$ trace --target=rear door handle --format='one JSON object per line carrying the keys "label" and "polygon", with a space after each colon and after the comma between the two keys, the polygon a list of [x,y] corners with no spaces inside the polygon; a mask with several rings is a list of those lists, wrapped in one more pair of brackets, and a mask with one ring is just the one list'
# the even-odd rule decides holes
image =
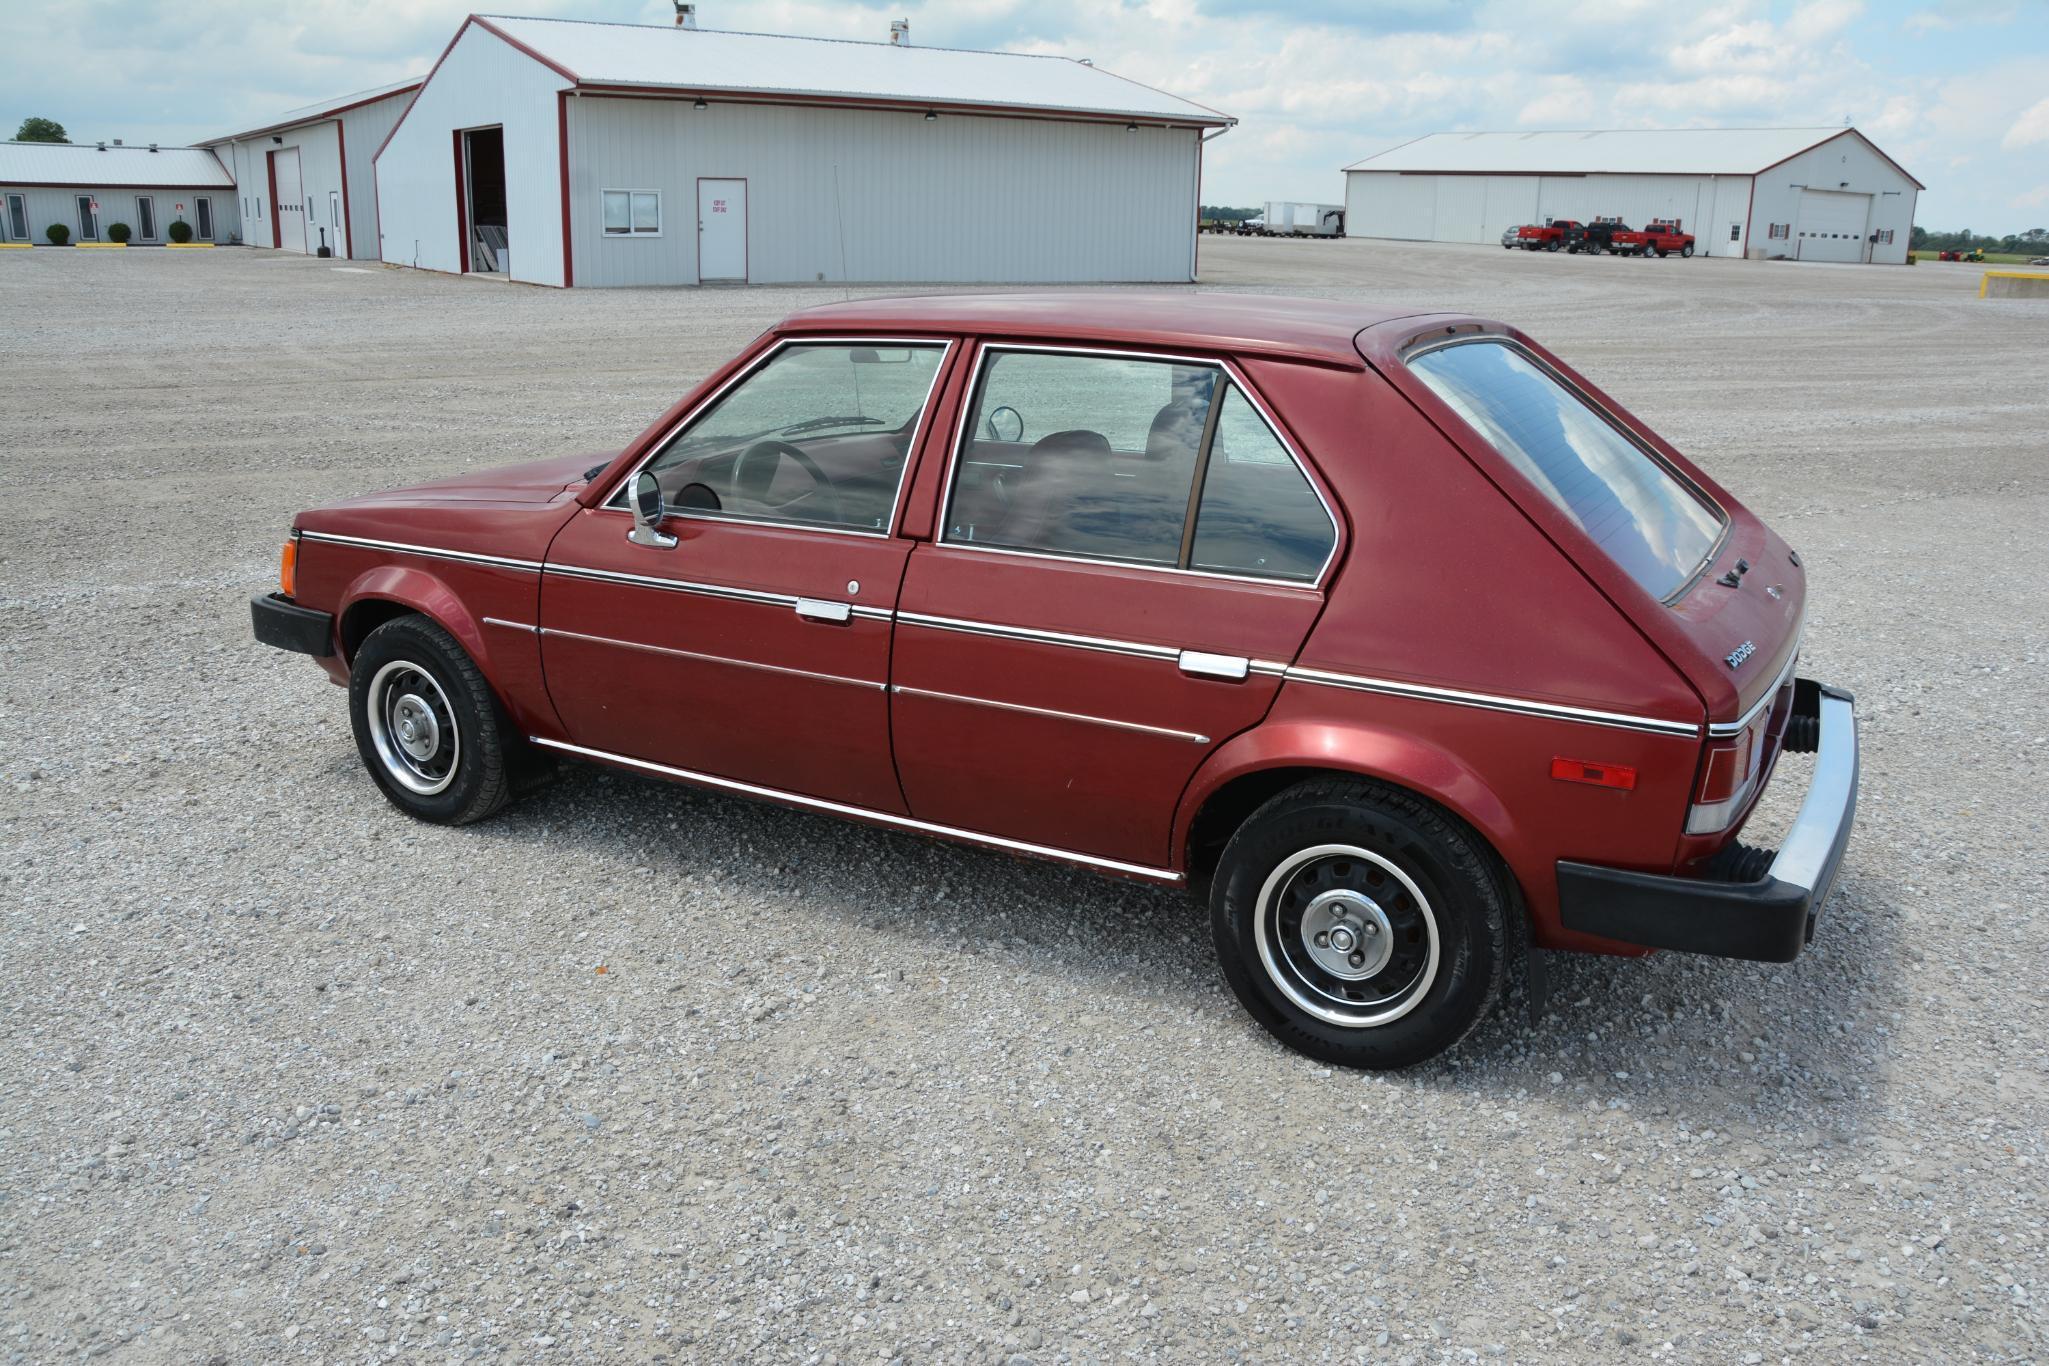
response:
{"label": "rear door handle", "polygon": [[829,623],[843,624],[851,620],[852,606],[847,603],[799,597],[796,601],[795,608],[797,615],[808,620]]}
{"label": "rear door handle", "polygon": [[1250,675],[1250,660],[1245,657],[1185,650],[1180,652],[1177,663],[1181,672],[1188,675],[1234,681],[1242,681]]}

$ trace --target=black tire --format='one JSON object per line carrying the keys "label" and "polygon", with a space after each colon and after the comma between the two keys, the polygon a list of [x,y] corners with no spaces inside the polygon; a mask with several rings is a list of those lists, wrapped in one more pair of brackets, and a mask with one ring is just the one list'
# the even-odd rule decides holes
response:
{"label": "black tire", "polygon": [[1561,243],[1559,239],[1553,238],[1546,241],[1546,249],[1553,252],[1559,250]]}
{"label": "black tire", "polygon": [[[1377,1070],[1409,1067],[1453,1048],[1479,1023],[1502,992],[1510,952],[1511,883],[1489,848],[1464,824],[1411,793],[1369,780],[1333,778],[1307,781],[1272,798],[1245,821],[1223,851],[1210,894],[1213,935],[1224,975],[1250,1015],[1284,1044],[1313,1058],[1336,1065]],[[1349,981],[1326,969],[1333,960]]]}
{"label": "black tire", "polygon": [[1682,246],[1680,250],[1680,255],[1684,258],[1691,258],[1694,254],[1694,249],[1693,245],[1689,243]]}
{"label": "black tire", "polygon": [[457,826],[481,820],[503,807],[512,793],[520,745],[493,691],[473,662],[449,633],[426,617],[408,614],[385,623],[366,637],[351,666],[350,714],[360,756],[378,786],[396,807],[423,821]]}

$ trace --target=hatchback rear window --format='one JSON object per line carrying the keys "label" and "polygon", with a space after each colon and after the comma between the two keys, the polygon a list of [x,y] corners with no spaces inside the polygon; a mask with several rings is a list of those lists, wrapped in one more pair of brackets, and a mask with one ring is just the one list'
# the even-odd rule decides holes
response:
{"label": "hatchback rear window", "polygon": [[1413,358],[1409,367],[1549,499],[1575,521],[1629,575],[1656,598],[1668,598],[1692,577],[1717,543],[1722,518],[1672,472],[1525,354],[1501,342],[1483,341],[1448,345]]}

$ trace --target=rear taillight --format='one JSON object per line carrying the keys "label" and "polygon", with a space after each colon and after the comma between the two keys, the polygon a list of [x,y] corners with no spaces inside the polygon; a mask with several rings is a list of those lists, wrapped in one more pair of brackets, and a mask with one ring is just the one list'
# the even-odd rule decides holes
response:
{"label": "rear taillight", "polygon": [[1752,792],[1760,767],[1763,726],[1754,724],[1738,736],[1710,741],[1704,752],[1700,784],[1688,814],[1685,831],[1690,835],[1710,834],[1727,828]]}
{"label": "rear taillight", "polygon": [[299,539],[296,531],[283,545],[280,562],[279,591],[283,597],[290,598],[295,597],[296,571],[296,561]]}

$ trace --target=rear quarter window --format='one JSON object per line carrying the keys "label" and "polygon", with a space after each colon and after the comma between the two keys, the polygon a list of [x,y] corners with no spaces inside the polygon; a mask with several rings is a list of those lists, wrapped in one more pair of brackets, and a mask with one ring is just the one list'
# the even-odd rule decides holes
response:
{"label": "rear quarter window", "polygon": [[1411,358],[1409,368],[1654,598],[1669,598],[1695,574],[1721,536],[1722,516],[1670,470],[1536,362],[1511,345],[1489,339],[1444,346]]}

